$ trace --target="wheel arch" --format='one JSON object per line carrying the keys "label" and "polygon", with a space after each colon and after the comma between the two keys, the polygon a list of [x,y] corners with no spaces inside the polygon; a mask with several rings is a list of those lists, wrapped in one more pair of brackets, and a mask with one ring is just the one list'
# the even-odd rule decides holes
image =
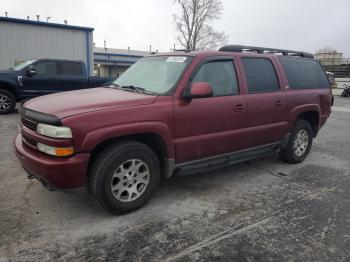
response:
{"label": "wheel arch", "polygon": [[13,94],[17,102],[21,101],[20,100],[18,93],[15,87],[9,83],[1,81],[0,82],[0,89],[9,91],[10,92]]}
{"label": "wheel arch", "polygon": [[[150,147],[156,154],[160,162],[164,175],[168,176],[169,165],[174,162],[174,146],[171,137],[170,130],[162,123],[158,123],[158,125],[153,125],[149,123],[137,123],[130,125],[123,125],[107,128],[93,132],[87,135],[82,144],[82,151],[90,152],[91,154],[89,166],[97,154],[109,146],[127,140],[137,141]],[[139,131],[143,129],[143,133]]]}
{"label": "wheel arch", "polygon": [[290,124],[291,122],[290,128],[292,128],[297,120],[300,119],[307,121],[311,126],[313,133],[314,137],[316,137],[319,129],[320,121],[320,110],[319,105],[314,104],[316,105],[309,105],[295,108],[292,112],[291,117]]}

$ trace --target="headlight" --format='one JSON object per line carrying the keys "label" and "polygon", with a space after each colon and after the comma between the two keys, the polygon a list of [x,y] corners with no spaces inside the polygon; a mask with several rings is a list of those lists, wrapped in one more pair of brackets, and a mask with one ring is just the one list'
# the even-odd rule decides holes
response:
{"label": "headlight", "polygon": [[62,148],[49,146],[41,143],[38,143],[37,146],[38,150],[44,153],[55,156],[68,156],[73,154],[74,153],[74,149],[72,147]]}
{"label": "headlight", "polygon": [[37,133],[38,133],[42,135],[54,138],[72,138],[72,133],[70,128],[68,127],[60,127],[43,124],[39,123],[37,126]]}

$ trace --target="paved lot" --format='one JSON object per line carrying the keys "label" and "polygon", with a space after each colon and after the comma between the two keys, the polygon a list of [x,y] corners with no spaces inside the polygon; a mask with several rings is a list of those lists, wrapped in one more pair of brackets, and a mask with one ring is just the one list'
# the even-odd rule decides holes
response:
{"label": "paved lot", "polygon": [[0,261],[12,260],[17,261],[59,260],[88,261],[110,260],[147,261],[208,261],[219,260],[252,261],[350,261],[350,99],[338,99],[332,115],[314,143],[311,153],[304,163],[296,165],[284,164],[276,158],[268,158],[252,163],[245,163],[223,170],[209,173],[178,177],[162,182],[161,187],[148,205],[134,213],[122,216],[111,216],[98,208],[90,198],[84,195],[73,195],[57,192],[48,192],[38,182],[27,180],[23,171],[14,157],[11,141],[17,130],[18,114],[0,117]]}

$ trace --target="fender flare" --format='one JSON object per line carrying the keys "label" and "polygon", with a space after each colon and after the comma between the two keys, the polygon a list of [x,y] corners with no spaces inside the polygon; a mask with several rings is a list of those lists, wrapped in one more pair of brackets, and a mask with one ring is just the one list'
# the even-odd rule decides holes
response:
{"label": "fender flare", "polygon": [[304,105],[301,105],[294,108],[291,111],[289,119],[289,130],[291,130],[292,129],[297,118],[301,113],[313,111],[318,113],[318,116],[320,120],[321,118],[321,110],[319,105],[317,104],[308,104]]}
{"label": "fender flare", "polygon": [[157,135],[161,137],[164,143],[167,156],[167,158],[174,158],[175,152],[175,148],[172,137],[171,132],[166,124],[162,122],[154,121],[147,121],[145,122],[140,122],[120,124],[105,127],[94,130],[88,133],[81,144],[81,151],[87,152],[91,152],[94,148],[105,141],[115,138],[131,135],[143,134],[147,133]]}

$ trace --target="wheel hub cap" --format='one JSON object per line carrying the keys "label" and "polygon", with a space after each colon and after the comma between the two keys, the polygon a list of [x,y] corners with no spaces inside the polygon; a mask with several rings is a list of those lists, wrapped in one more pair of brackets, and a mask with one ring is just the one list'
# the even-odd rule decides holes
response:
{"label": "wheel hub cap", "polygon": [[130,202],[135,200],[143,194],[147,187],[149,183],[150,177],[150,173],[148,165],[144,161],[137,159],[131,159],[122,163],[115,171],[112,177],[111,188],[114,198],[122,202]]}
{"label": "wheel hub cap", "polygon": [[309,140],[308,132],[304,129],[301,129],[297,134],[294,140],[293,147],[293,148],[295,155],[300,156],[302,156],[306,151],[308,146]]}

